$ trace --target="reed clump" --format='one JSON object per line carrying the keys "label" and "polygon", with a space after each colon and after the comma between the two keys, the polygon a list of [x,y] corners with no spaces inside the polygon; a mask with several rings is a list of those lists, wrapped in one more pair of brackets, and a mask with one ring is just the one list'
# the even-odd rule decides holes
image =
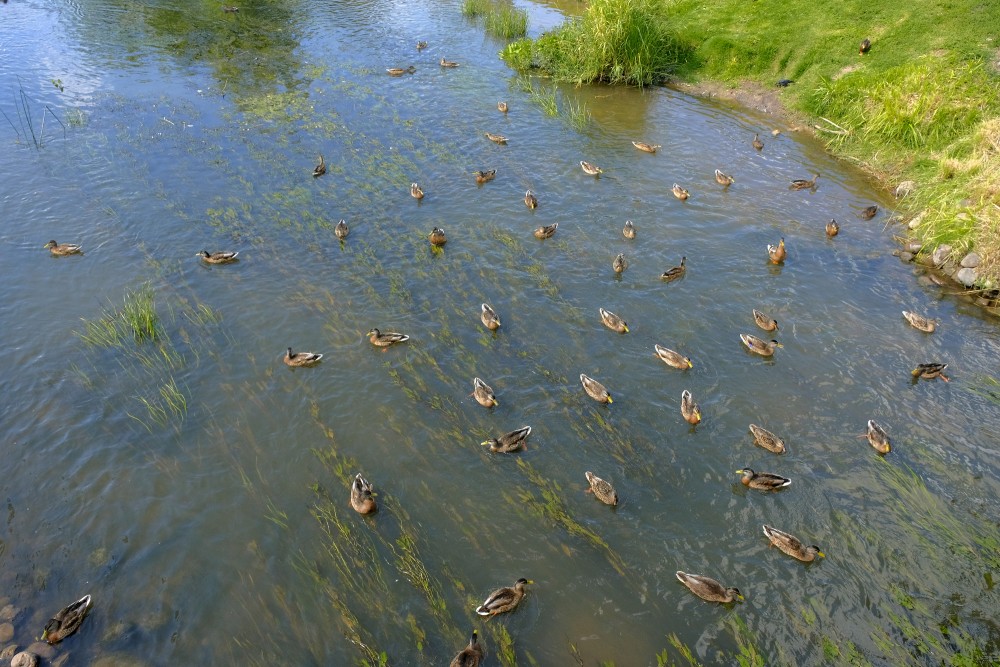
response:
{"label": "reed clump", "polygon": [[160,321],[155,308],[155,297],[152,287],[148,282],[134,290],[126,290],[121,308],[110,306],[105,308],[101,316],[94,320],[84,320],[84,331],[78,333],[82,340],[89,345],[97,347],[113,347],[121,345],[129,339],[137,343],[157,341],[161,335]]}
{"label": "reed clump", "polygon": [[483,23],[486,33],[499,39],[513,39],[522,37],[526,34],[528,18],[526,10],[516,8],[510,0],[464,0],[462,7],[462,14],[468,18],[473,19],[483,17]]}

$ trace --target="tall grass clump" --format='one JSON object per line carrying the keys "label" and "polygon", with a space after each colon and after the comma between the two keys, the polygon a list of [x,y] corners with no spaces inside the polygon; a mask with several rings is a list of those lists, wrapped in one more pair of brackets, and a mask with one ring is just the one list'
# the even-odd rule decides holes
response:
{"label": "tall grass clump", "polygon": [[462,14],[469,18],[475,18],[479,16],[484,15],[492,8],[492,0],[464,0],[462,7]]}
{"label": "tall grass clump", "polygon": [[484,21],[484,28],[487,33],[494,37],[501,39],[511,39],[523,37],[527,31],[527,12],[505,2],[501,2],[493,7],[486,15]]}
{"label": "tall grass clump", "polygon": [[84,320],[84,331],[77,334],[88,344],[97,347],[113,347],[124,344],[125,340],[132,340],[137,343],[157,341],[161,332],[159,318],[155,309],[154,293],[150,284],[146,283],[135,290],[126,290],[121,309],[108,306],[97,320]]}

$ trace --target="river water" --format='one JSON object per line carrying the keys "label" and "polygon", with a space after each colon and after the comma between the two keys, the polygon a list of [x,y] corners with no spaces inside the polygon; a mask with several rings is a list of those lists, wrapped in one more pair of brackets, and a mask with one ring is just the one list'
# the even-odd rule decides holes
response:
{"label": "river water", "polygon": [[[769,117],[660,88],[562,87],[516,76],[495,56],[501,47],[453,1],[249,2],[230,14],[215,3],[14,0],[0,7],[0,205],[2,452],[7,519],[0,527],[0,601],[16,606],[14,643],[26,647],[58,608],[90,592],[95,605],[78,633],[57,646],[71,664],[444,665],[477,627],[493,665],[655,665],[682,662],[682,646],[707,665],[762,658],[761,664],[939,664],[976,647],[995,660],[998,643],[998,359],[997,322],[892,256],[891,201],[859,172]],[[86,333],[142,292],[155,298],[157,339],[95,344]],[[743,591],[745,602],[725,607],[697,600],[673,576],[676,570],[710,575]],[[487,622],[472,612],[490,590],[521,577],[534,581],[518,611]],[[760,525],[767,523],[821,546],[827,558],[806,566],[769,547]],[[781,349],[769,360],[745,352],[738,334],[755,333],[754,307],[778,319]],[[358,471],[374,483],[381,509],[366,519],[349,510],[348,485]],[[791,487],[771,494],[745,489],[734,471],[747,466],[790,477]],[[533,427],[525,452],[491,455],[480,441],[527,424]],[[621,502],[611,509],[584,492],[588,470],[615,483]],[[873,417],[888,429],[894,450],[883,459],[859,436]],[[783,436],[789,451],[779,456],[752,445],[750,422]],[[287,346],[326,355],[316,368],[290,369],[281,360]],[[531,35],[559,23],[562,7],[529,6]],[[381,351],[364,337],[372,327],[408,333],[410,341]],[[676,371],[653,357],[654,343],[688,354],[694,368]],[[592,402],[578,383],[583,372],[608,385],[614,404]],[[476,375],[494,387],[500,406],[487,411],[469,397]],[[912,381],[912,367],[946,361],[951,381]],[[926,335],[905,324],[904,308],[941,319],[938,332]],[[239,263],[209,267],[193,256],[200,250],[239,250]],[[678,411],[685,388],[701,406],[704,422],[691,428]],[[52,257],[41,246],[49,239],[83,244],[81,256]],[[624,316],[631,330],[622,336],[601,325],[599,307]],[[504,324],[494,335],[478,321],[483,301],[495,307]],[[784,265],[769,264],[765,247],[784,237],[789,251]],[[446,229],[449,244],[434,252],[426,240],[434,225]],[[789,191],[788,182],[821,173],[815,191]],[[688,273],[670,284],[658,277],[684,257]],[[655,156],[633,149],[633,139],[663,145]],[[495,181],[476,186],[476,169],[497,169]],[[554,222],[558,233],[542,242],[531,231]],[[332,234],[341,218],[352,228],[343,245]],[[737,178],[727,189],[714,182],[716,167]],[[883,210],[870,222],[856,214],[874,202]],[[582,173],[580,159],[600,165],[600,179]],[[392,78],[384,70],[413,64],[416,73]],[[831,241],[822,228],[833,217],[843,230]],[[620,251],[630,263],[620,276],[610,266]],[[310,175],[320,153],[329,165],[324,177]],[[675,181],[691,191],[684,203],[670,193]],[[533,212],[521,200],[530,188],[541,202]],[[620,233],[626,218],[639,230],[631,241]],[[427,193],[419,203],[408,194],[413,181]],[[587,109],[590,119],[573,123],[573,106]],[[507,135],[505,147],[486,140],[485,132]],[[749,144],[758,131],[767,145],[758,153]]]}

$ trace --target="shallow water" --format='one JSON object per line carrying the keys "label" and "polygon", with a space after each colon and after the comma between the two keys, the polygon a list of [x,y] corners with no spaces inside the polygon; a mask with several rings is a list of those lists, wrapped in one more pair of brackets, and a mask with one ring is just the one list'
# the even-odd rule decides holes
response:
{"label": "shallow water", "polygon": [[[213,4],[175,11],[154,4],[97,1],[2,4],[0,123],[3,280],[0,319],[9,351],[0,361],[7,520],[0,528],[0,594],[18,606],[15,641],[26,646],[57,608],[90,592],[96,604],[79,633],[62,644],[76,664],[357,664],[366,659],[400,665],[444,663],[478,627],[494,664],[657,664],[658,654],[679,661],[672,634],[704,663],[732,664],[734,652],[758,650],[767,664],[819,664],[827,660],[935,664],[963,647],[961,633],[996,655],[997,491],[997,324],[893,257],[888,201],[861,174],[795,133],[770,136],[775,120],[664,89],[557,88],[557,104],[585,103],[593,119],[582,129],[543,111],[495,54],[501,48],[451,2],[251,3],[228,15]],[[95,348],[77,335],[146,282],[154,292],[162,331],[158,342]],[[702,603],[673,578],[676,569],[712,575],[743,590],[746,603],[730,608]],[[486,623],[471,612],[489,591],[523,576],[535,581],[517,613]],[[767,547],[764,522],[821,545],[828,558],[806,567]],[[769,361],[743,351],[737,334],[754,332],[753,307],[777,318],[782,349]],[[375,484],[382,509],[362,520],[346,505],[349,480],[359,470]],[[789,476],[793,486],[770,496],[742,488],[734,471],[744,465]],[[491,456],[479,442],[527,423],[534,428],[524,453]],[[871,417],[888,427],[895,448],[884,460],[857,436]],[[622,503],[612,510],[584,492],[587,469],[615,483]],[[789,451],[780,457],[752,445],[747,424],[758,423],[784,437]],[[287,369],[280,358],[287,345],[327,355],[315,369]],[[948,362],[952,381],[911,381],[909,369],[932,359]],[[371,327],[407,332],[411,341],[381,352],[363,337]],[[616,400],[608,407],[587,399],[577,379],[581,371],[604,382]],[[469,397],[474,375],[494,386],[501,406],[487,412]],[[656,343],[689,354],[695,367],[682,373],[653,358]],[[240,250],[238,264],[206,267],[192,255],[203,248]],[[678,414],[684,388],[700,403],[705,421],[693,429]],[[84,244],[83,256],[54,258],[40,248],[48,238]],[[942,319],[930,336],[906,325],[903,308]],[[620,336],[600,325],[599,306],[625,317],[631,332]],[[504,326],[494,336],[478,322],[484,300],[498,310]],[[764,247],[784,236],[790,252],[783,267],[769,264]],[[789,180],[821,173],[816,191],[789,192]],[[432,252],[425,238],[435,224],[449,234],[444,251]],[[667,285],[658,276],[684,256],[688,274]],[[477,188],[471,171],[497,168],[497,180]],[[531,230],[556,221],[557,235],[538,242]],[[632,139],[664,145],[655,156],[634,150]],[[855,214],[874,201],[884,210],[868,223]],[[332,232],[341,217],[353,230],[342,246]],[[413,63],[417,73],[392,79],[383,70]],[[171,410],[164,387],[176,386],[185,407]],[[725,190],[712,177],[718,167],[738,180]],[[581,158],[601,165],[600,179],[582,174]],[[321,179],[310,176],[319,152],[330,168]],[[618,251],[631,263],[620,277],[610,267]],[[670,195],[674,181],[692,191],[686,203]],[[822,227],[834,217],[842,234],[828,241]],[[527,188],[540,197],[535,212],[521,202]],[[620,234],[626,218],[639,228],[634,241]],[[408,193],[414,180],[428,193],[419,204]],[[484,132],[504,133],[508,146],[489,143]],[[767,142],[760,154],[749,145],[755,131]],[[438,67],[440,57],[462,62],[457,70]]]}

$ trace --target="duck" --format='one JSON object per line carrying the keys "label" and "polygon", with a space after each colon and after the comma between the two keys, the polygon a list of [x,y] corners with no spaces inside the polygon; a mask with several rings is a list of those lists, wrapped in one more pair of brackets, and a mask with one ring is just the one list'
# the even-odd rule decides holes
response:
{"label": "duck", "polygon": [[288,347],[283,359],[285,364],[292,367],[308,367],[318,364],[324,355],[319,353],[305,352],[294,352],[291,347]]}
{"label": "duck", "polygon": [[482,184],[491,181],[495,178],[496,174],[496,169],[492,169],[488,170],[481,170],[474,172],[475,179],[478,184]]}
{"label": "duck", "polygon": [[440,60],[440,67],[451,68],[458,67],[459,63],[458,62],[446,60],[443,56]]}
{"label": "duck", "polygon": [[415,183],[411,183],[410,189],[410,193],[412,197],[418,200],[422,200],[425,196],[423,191],[418,183],[413,182]]}
{"label": "duck", "polygon": [[507,139],[504,135],[495,134],[487,132],[485,135],[489,140],[500,145],[507,145]]}
{"label": "duck", "polygon": [[870,38],[865,38],[860,42],[859,49],[859,55],[863,55],[869,52],[871,45]]}
{"label": "duck", "polygon": [[426,41],[418,41],[416,44],[416,48],[419,52],[420,51],[428,47],[428,42]]}
{"label": "duck", "polygon": [[548,239],[556,233],[558,227],[558,223],[552,223],[554,224],[539,227],[534,230],[533,235],[538,239]]}
{"label": "duck", "polygon": [[950,380],[944,375],[943,371],[947,368],[947,364],[937,363],[924,363],[918,365],[911,373],[914,378],[921,379],[934,379],[939,377],[946,382]]}
{"label": "duck", "polygon": [[586,375],[581,373],[580,378],[583,387],[588,395],[595,400],[602,403],[610,404],[614,401],[604,385],[598,381]]}
{"label": "duck", "polygon": [[755,309],[752,310],[754,320],[757,326],[765,331],[772,332],[779,328],[777,321],[771,318],[765,314]]}
{"label": "duck", "polygon": [[752,145],[756,150],[761,151],[764,147],[764,142],[759,138],[759,133],[755,133],[753,141],[752,140]]}
{"label": "duck", "polygon": [[750,334],[740,334],[740,338],[744,345],[752,352],[762,356],[768,357],[773,356],[775,349],[784,345],[773,339],[767,342],[757,337]]}
{"label": "duck", "polygon": [[663,146],[659,145],[653,145],[648,143],[642,142],[632,141],[633,146],[639,150],[648,153],[655,154],[657,150]]}
{"label": "duck", "polygon": [[580,165],[582,169],[585,173],[589,175],[598,176],[604,172],[596,165],[592,163],[585,161],[581,160]]}
{"label": "duck", "polygon": [[220,251],[209,253],[207,249],[195,254],[203,261],[210,264],[223,264],[235,262],[237,261],[238,251]]}
{"label": "duck", "polygon": [[41,639],[51,645],[55,644],[77,631],[81,625],[92,604],[92,596],[88,594],[57,612],[45,625]]}
{"label": "duck", "polygon": [[873,218],[877,215],[879,209],[877,205],[870,205],[864,209],[859,213],[859,217],[864,220],[869,220]]}
{"label": "duck", "polygon": [[523,426],[518,429],[495,438],[491,438],[481,443],[484,446],[489,446],[491,452],[505,453],[509,453],[517,451],[523,448],[526,449],[526,440],[532,430],[530,426]]}
{"label": "duck", "polygon": [[499,317],[493,308],[484,302],[481,306],[481,321],[490,331],[495,331],[502,325]]}
{"label": "duck", "polygon": [[776,82],[776,86],[781,87],[786,87],[794,83],[795,83],[795,81],[790,79],[785,78],[787,79],[782,79]]}
{"label": "duck", "polygon": [[410,336],[393,332],[382,332],[377,328],[373,328],[366,334],[371,344],[380,347],[387,347],[391,345],[409,340]]}
{"label": "duck", "polygon": [[684,370],[694,367],[690,359],[673,350],[654,344],[655,356],[668,365],[675,368]]}
{"label": "duck", "polygon": [[599,311],[602,323],[609,328],[617,332],[623,334],[629,331],[627,324],[622,318],[615,314],[600,307]]}
{"label": "duck", "polygon": [[768,243],[767,250],[770,261],[774,264],[779,264],[783,263],[787,256],[786,247],[782,236],[777,246],[769,245]]}
{"label": "duck", "polygon": [[735,182],[735,179],[731,176],[724,173],[721,170],[717,169],[715,171],[715,179],[719,184],[727,187]]}
{"label": "duck", "polygon": [[45,249],[49,249],[51,254],[55,256],[64,256],[82,253],[82,246],[77,244],[72,244],[68,243],[64,244],[58,244],[55,240],[51,240],[42,247]]}
{"label": "duck", "polygon": [[475,376],[474,381],[474,390],[473,395],[478,403],[484,407],[491,408],[499,405],[492,388],[479,378]]}
{"label": "duck", "polygon": [[742,475],[741,482],[746,486],[750,488],[762,490],[774,490],[786,487],[791,484],[791,480],[775,474],[764,472],[758,473],[748,467],[746,467],[735,472]]}
{"label": "duck", "polygon": [[524,578],[519,578],[512,587],[502,587],[493,591],[480,606],[476,609],[476,613],[482,616],[491,616],[512,611],[519,605],[526,593],[525,586],[534,582]]}
{"label": "duck", "polygon": [[345,220],[341,219],[335,227],[334,232],[335,236],[339,239],[343,240],[348,236],[349,232],[349,228]]}
{"label": "duck", "polygon": [[509,112],[509,104],[505,101],[497,101],[497,110],[505,114]]}
{"label": "duck", "polygon": [[786,450],[785,445],[781,438],[761,427],[754,424],[750,424],[749,429],[754,438],[756,444],[772,452],[779,454],[783,454]]}
{"label": "duck", "polygon": [[622,232],[624,237],[628,239],[635,239],[636,235],[636,229],[634,223],[630,220],[626,220]]}
{"label": "duck", "polygon": [[352,483],[350,495],[350,505],[354,510],[363,515],[374,513],[377,509],[377,504],[374,498],[372,485],[358,473]]}
{"label": "duck", "polygon": [[596,498],[607,505],[613,506],[617,506],[618,502],[618,496],[616,491],[612,485],[607,481],[598,477],[590,471],[586,471],[585,476],[589,484],[589,488],[585,491],[588,493],[593,493]]}
{"label": "duck", "polygon": [[694,401],[690,391],[686,390],[682,391],[680,408],[682,415],[687,422],[692,425],[697,425],[702,419],[699,406]]}
{"label": "duck", "polygon": [[621,274],[628,267],[628,263],[623,253],[619,253],[613,260],[612,267],[615,273]]}
{"label": "duck", "polygon": [[812,189],[816,187],[816,182],[820,175],[821,174],[815,173],[812,179],[796,179],[791,182],[790,189],[795,190],[801,190]]}
{"label": "duck", "polygon": [[661,279],[669,282],[682,277],[686,272],[686,256],[683,256],[680,265],[671,268],[661,274]]}
{"label": "duck", "polygon": [[922,331],[929,333],[933,333],[936,328],[937,320],[927,318],[913,312],[905,310],[901,312],[910,325]]}
{"label": "duck", "polygon": [[[238,13],[240,10],[239,6],[223,6],[222,8],[225,13]],[[4,0],[5,5],[7,0]]]}
{"label": "duck", "polygon": [[831,219],[825,226],[825,232],[828,237],[832,238],[838,234],[840,227],[835,219]]}
{"label": "duck", "polygon": [[799,539],[790,534],[772,527],[764,523],[763,530],[766,537],[770,540],[771,544],[777,547],[786,554],[804,562],[812,562],[818,557],[822,558],[826,556],[817,545],[804,546]]}
{"label": "duck", "polygon": [[327,169],[324,158],[322,154],[318,155],[319,163],[313,168],[312,174],[315,178],[323,175],[326,173]]}
{"label": "duck", "polygon": [[468,645],[457,654],[452,660],[449,667],[479,667],[484,657],[484,650],[479,643],[477,630],[473,629]]}
{"label": "duck", "polygon": [[439,247],[444,245],[447,243],[447,239],[444,230],[435,226],[432,230],[428,237],[430,243],[434,246]]}
{"label": "duck", "polygon": [[737,601],[743,601],[744,597],[736,587],[725,587],[716,580],[703,575],[689,574],[682,571],[676,571],[676,578],[696,595],[707,601],[727,604]]}
{"label": "duck", "polygon": [[867,422],[867,428],[865,436],[873,448],[879,453],[884,455],[891,451],[891,447],[890,438],[882,427],[872,419]]}
{"label": "duck", "polygon": [[413,74],[416,70],[415,66],[411,65],[406,68],[400,68],[396,67],[392,68],[387,68],[386,71],[390,76],[401,76],[405,74]]}
{"label": "duck", "polygon": [[671,189],[674,196],[683,201],[689,199],[689,190],[682,188],[678,183],[674,183]]}
{"label": "duck", "polygon": [[536,209],[538,205],[538,201],[537,197],[533,194],[531,190],[527,190],[524,196],[524,202],[526,206],[530,209]]}

